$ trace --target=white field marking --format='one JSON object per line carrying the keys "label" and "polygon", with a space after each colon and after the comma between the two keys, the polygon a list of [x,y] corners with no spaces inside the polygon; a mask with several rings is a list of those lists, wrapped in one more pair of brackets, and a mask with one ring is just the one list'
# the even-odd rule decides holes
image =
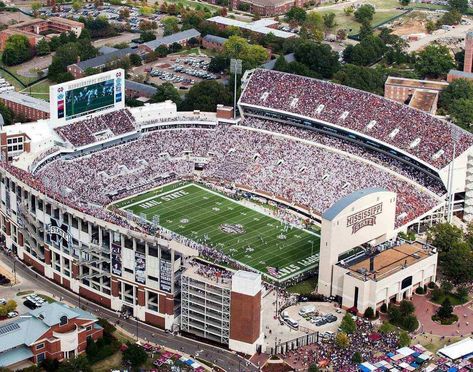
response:
{"label": "white field marking", "polygon": [[[125,206],[120,209],[127,209],[134,206],[142,204],[145,202],[150,201],[152,200],[168,194],[188,187],[192,185],[193,184],[188,184],[181,186],[166,192],[148,197],[149,198],[143,199],[141,200]],[[148,191],[151,192],[153,191]]]}

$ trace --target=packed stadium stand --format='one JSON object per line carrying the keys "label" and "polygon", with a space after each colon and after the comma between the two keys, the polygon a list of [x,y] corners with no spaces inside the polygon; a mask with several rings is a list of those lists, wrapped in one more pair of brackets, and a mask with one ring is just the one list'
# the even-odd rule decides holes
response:
{"label": "packed stadium stand", "polygon": [[473,136],[460,128],[424,112],[373,94],[329,82],[280,72],[257,69],[251,76],[240,100],[240,104],[246,112],[251,113],[251,108],[260,109],[308,118],[338,128],[363,135],[392,148],[401,150],[410,156],[435,169],[441,169],[450,163],[453,157],[463,153],[473,145]]}

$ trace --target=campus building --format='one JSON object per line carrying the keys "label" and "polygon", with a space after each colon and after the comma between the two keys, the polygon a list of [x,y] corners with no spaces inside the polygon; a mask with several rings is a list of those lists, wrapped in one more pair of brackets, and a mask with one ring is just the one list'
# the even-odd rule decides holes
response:
{"label": "campus building", "polygon": [[328,296],[335,296],[341,299],[342,306],[346,309],[355,309],[361,314],[369,307],[376,309],[385,304],[411,297],[416,287],[423,286],[436,279],[437,253],[433,247],[417,242],[409,242],[396,238],[395,226],[396,194],[379,188],[371,188],[357,191],[341,199],[325,212],[322,217],[322,228],[318,288],[318,292]]}
{"label": "campus building", "polygon": [[50,115],[50,106],[47,101],[14,91],[0,93],[0,102],[13,111],[16,116],[22,117],[29,121],[35,121],[43,119],[48,119]]}
{"label": "campus building", "polygon": [[27,37],[30,44],[33,48],[42,38],[49,38],[55,35],[67,32],[73,32],[78,37],[79,37],[84,27],[83,23],[65,18],[55,17],[51,17],[47,19],[34,19],[9,26],[7,29],[0,31],[0,51],[4,51],[8,37],[17,34],[23,35]]}
{"label": "campus building", "polygon": [[76,307],[71,307],[58,302],[53,302],[31,311],[27,315],[22,315],[15,320],[0,326],[0,367],[6,367],[12,370],[21,369],[41,362],[46,359],[53,359],[60,360],[73,358],[85,351],[87,344],[87,339],[91,338],[95,341],[103,336],[103,328],[97,324],[98,320],[95,316]]}
{"label": "campus building", "polygon": [[384,97],[398,102],[407,104],[411,107],[425,111],[432,114],[436,113],[440,91],[444,89],[448,86],[448,82],[402,78],[389,76],[385,84]]}

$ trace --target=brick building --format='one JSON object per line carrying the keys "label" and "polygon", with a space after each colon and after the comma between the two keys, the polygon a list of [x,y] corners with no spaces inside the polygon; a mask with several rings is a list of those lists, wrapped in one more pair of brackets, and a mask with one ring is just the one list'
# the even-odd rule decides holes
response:
{"label": "brick building", "polygon": [[473,60],[473,29],[467,32],[465,39],[465,49],[464,64],[463,71],[455,70],[450,70],[447,76],[447,82],[451,82],[456,79],[463,78],[461,79],[473,80],[473,74],[472,70]]}
{"label": "brick building", "polygon": [[202,39],[202,46],[207,49],[221,52],[223,50],[224,44],[228,39],[210,34],[205,36]]}
{"label": "brick building", "polygon": [[26,315],[21,316],[15,320],[4,325],[0,326],[0,367],[7,367],[12,370],[19,369],[34,363],[39,363],[46,359],[55,359],[60,360],[72,358],[85,351],[88,337],[97,340],[103,336],[103,329],[97,323],[98,319],[93,315],[78,308],[73,308],[58,302],[53,302],[31,311]]}
{"label": "brick building", "polygon": [[188,29],[162,38],[153,40],[142,44],[138,46],[139,51],[143,53],[148,53],[156,50],[159,46],[163,45],[167,47],[171,46],[172,44],[177,43],[184,47],[188,45],[188,44],[191,39],[195,39],[200,42],[201,35],[200,32],[195,29]]}
{"label": "brick building", "polygon": [[13,25],[6,29],[0,32],[0,52],[5,48],[7,39],[12,35],[16,34],[20,34],[27,37],[31,46],[35,47],[38,42],[44,37],[49,38],[49,35],[59,34],[65,32],[73,32],[77,37],[81,34],[84,24],[76,21],[58,17],[51,17],[47,19],[35,19],[23,22]]}
{"label": "brick building", "polygon": [[397,101],[397,102],[404,103],[416,108],[430,113],[435,114],[436,110],[440,91],[444,89],[448,86],[448,82],[402,78],[389,76],[386,81],[385,86],[384,97]]}
{"label": "brick building", "polygon": [[26,119],[30,121],[36,121],[42,119],[48,119],[50,116],[50,106],[48,102],[44,100],[36,98],[14,91],[10,91],[8,92],[0,93],[0,102],[10,109],[18,116],[22,116]]}

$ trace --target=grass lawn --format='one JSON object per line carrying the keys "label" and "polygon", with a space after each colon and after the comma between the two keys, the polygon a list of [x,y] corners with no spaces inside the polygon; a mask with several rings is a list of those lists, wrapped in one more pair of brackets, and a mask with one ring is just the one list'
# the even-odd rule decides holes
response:
{"label": "grass lawn", "polygon": [[[178,182],[117,203],[116,206],[151,221],[155,220],[161,226],[197,242],[211,246],[245,265],[249,266],[276,280],[284,281],[295,275],[315,268],[318,261],[320,238],[318,234],[289,226],[276,219],[249,208],[220,194],[195,184]],[[277,268],[279,273],[275,273],[271,268]]]}
{"label": "grass lawn", "polygon": [[29,290],[25,291],[22,291],[17,293],[17,296],[26,296],[31,294],[35,291]]}
{"label": "grass lawn", "polygon": [[[347,30],[349,34],[357,34],[360,28],[360,24],[355,21],[353,15],[347,16],[344,14],[343,9],[329,9],[325,10],[313,10],[322,15],[330,13],[335,13],[336,17],[335,20],[337,24],[336,29],[342,28]],[[374,27],[390,19],[403,13],[403,11],[395,9],[389,9],[391,10],[380,11],[375,13],[373,18],[372,25]]]}
{"label": "grass lawn", "polygon": [[48,296],[41,294],[38,295],[38,296],[44,299],[46,302],[51,303],[55,302],[57,301],[52,298]]}
{"label": "grass lawn", "polygon": [[418,343],[425,347],[426,349],[435,354],[441,348],[448,344],[454,343],[461,340],[461,337],[458,336],[442,338],[443,337],[428,334],[420,334],[413,337],[411,344],[416,344]]}
{"label": "grass lawn", "polygon": [[458,297],[453,294],[449,293],[450,294],[443,295],[437,300],[430,299],[435,303],[441,305],[445,300],[448,297],[452,306],[455,306],[464,304],[467,301],[461,301]]}
{"label": "grass lawn", "polygon": [[307,279],[287,288],[287,291],[291,293],[295,293],[303,295],[307,295],[312,293],[314,291],[317,284],[317,277],[311,277]]}
{"label": "grass lawn", "polygon": [[[24,84],[26,85],[33,82],[38,80],[38,76],[32,77],[24,77],[26,76],[19,75],[17,71],[22,67],[21,63],[20,65],[12,66],[8,66],[2,65],[3,68],[7,70],[16,77]],[[3,72],[2,76],[7,75],[9,75],[4,72]]]}
{"label": "grass lawn", "polygon": [[94,372],[109,372],[116,369],[121,367],[122,361],[122,353],[119,351],[111,356],[94,364],[92,367]]}
{"label": "grass lawn", "polygon": [[176,4],[180,3],[185,7],[195,8],[199,6],[203,9],[205,8],[209,9],[212,13],[220,9],[220,7],[212,5],[205,3],[206,4],[195,1],[189,0],[168,0],[167,3],[172,3]]}
{"label": "grass lawn", "polygon": [[28,88],[23,89],[22,92],[36,98],[42,99],[48,101],[49,101],[49,87],[55,83],[47,79],[45,79],[35,84]]}

